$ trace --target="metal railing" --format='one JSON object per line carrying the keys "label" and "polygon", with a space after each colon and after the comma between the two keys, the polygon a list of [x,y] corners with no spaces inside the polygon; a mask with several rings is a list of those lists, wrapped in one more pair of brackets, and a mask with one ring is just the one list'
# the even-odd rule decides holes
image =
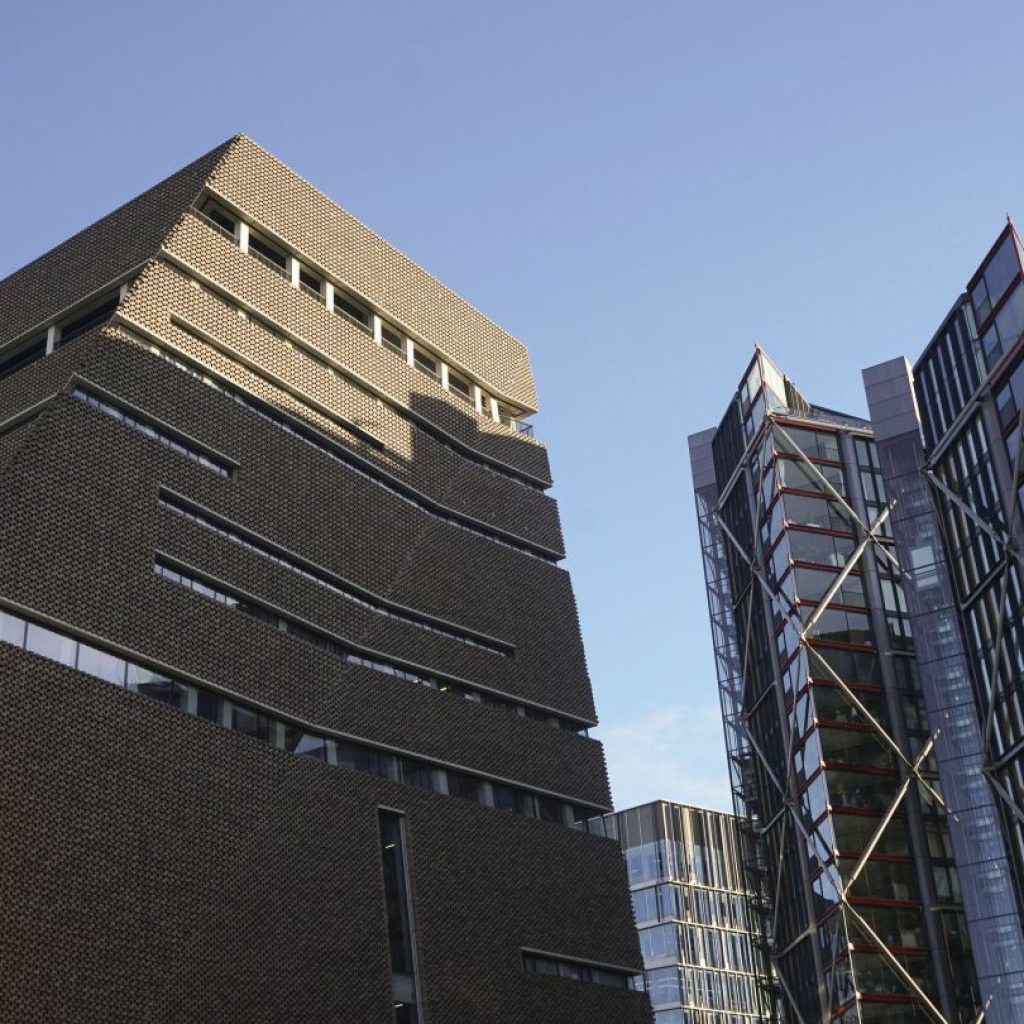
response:
{"label": "metal railing", "polygon": [[346,320],[363,332],[371,336],[373,335],[373,328],[363,320],[339,306],[334,305],[332,312]]}
{"label": "metal railing", "polygon": [[246,251],[251,256],[255,258],[291,283],[290,275],[286,266],[283,267],[272,259],[259,252],[250,244]]}

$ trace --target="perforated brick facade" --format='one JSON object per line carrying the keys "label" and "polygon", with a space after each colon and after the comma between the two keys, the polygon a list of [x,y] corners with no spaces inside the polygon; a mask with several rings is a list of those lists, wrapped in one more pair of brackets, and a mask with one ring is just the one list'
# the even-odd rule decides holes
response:
{"label": "perforated brick facade", "polygon": [[[596,720],[569,577],[559,565],[562,538],[543,445],[476,411],[189,211],[209,193],[314,269],[354,292],[496,397],[535,405],[526,349],[245,138],[234,139],[0,284],[0,778],[0,907],[0,1021],[394,1021],[394,1005],[377,815],[382,806],[404,815],[420,1020],[428,1024],[488,1021],[647,1022],[647,997],[620,987],[525,972],[524,950],[610,970],[614,981],[641,966],[617,844],[572,826],[610,806],[602,747],[584,732]],[[377,774],[349,766],[340,753],[315,760],[287,744],[286,727],[376,752]],[[193,694],[168,707],[132,681],[143,669]],[[67,327],[109,290],[117,307],[81,332]],[[474,781],[473,798],[453,795],[458,778]],[[411,762],[432,780],[413,784]],[[229,711],[197,711],[208,698]],[[64,639],[40,642],[44,626]],[[208,589],[181,584],[182,572]]]}

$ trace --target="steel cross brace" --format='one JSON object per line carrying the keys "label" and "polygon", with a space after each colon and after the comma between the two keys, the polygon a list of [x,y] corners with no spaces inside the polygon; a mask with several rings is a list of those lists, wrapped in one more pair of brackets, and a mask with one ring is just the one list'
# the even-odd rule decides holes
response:
{"label": "steel cross brace", "polygon": [[[784,592],[774,592],[756,561],[744,548],[724,521],[720,508],[716,508],[713,514],[723,534],[746,564],[752,576],[767,593],[771,604],[793,622],[799,637],[799,645],[812,652],[825,667],[828,674],[887,746],[891,748],[910,770],[845,886],[840,892],[840,904],[848,906],[847,896],[905,797],[913,781],[918,780],[942,806],[942,798],[920,773],[921,766],[934,746],[936,732],[929,739],[913,764],[884,728],[856,696],[853,691],[809,641],[808,634],[872,543],[903,574],[897,558],[878,539],[877,532],[896,505],[893,498],[868,528],[782,427],[778,428],[799,457],[804,460],[823,486],[861,528],[864,534],[853,554],[821,599],[805,625],[796,605]],[[801,820],[795,802],[795,794],[784,789],[763,752],[755,741],[743,714],[741,723],[748,742],[764,767],[773,785],[783,799],[783,807],[760,832],[765,833],[783,815],[781,847],[785,837],[787,819],[791,819],[807,842],[810,837]],[[745,697],[753,616],[752,607],[755,588],[748,589],[748,607],[745,626],[742,693]],[[883,953],[897,966],[897,973],[925,1002],[943,1024],[948,1024],[886,946]],[[776,881],[770,940],[774,949],[777,931],[784,858],[780,857]],[[787,781],[792,789],[792,753],[795,723],[791,714],[787,750]],[[780,972],[780,981],[794,1010],[799,1014]],[[776,689],[781,683],[777,677],[771,685]],[[772,954],[771,959],[778,961],[780,954]],[[885,946],[875,935],[879,947]]]}
{"label": "steel cross brace", "polygon": [[[853,522],[860,526],[861,530],[868,535],[872,533],[849,504],[821,472],[817,465],[808,457],[781,424],[773,419],[772,424],[774,429],[778,430],[795,455],[807,466],[827,492],[831,495],[833,500],[843,507]],[[884,545],[875,538],[876,545],[883,554],[892,564],[896,571],[902,574],[902,570],[894,554]]]}
{"label": "steel cross brace", "polygon": [[[744,549],[717,512],[715,514],[723,533],[746,563],[752,574],[775,605],[782,597],[786,606],[782,610],[794,623],[802,646],[813,655],[825,669],[831,680],[837,684],[845,696],[865,719],[885,745],[913,772],[913,764],[904,752],[813,644],[809,642],[808,632],[824,611],[834,595],[865,552],[876,532],[885,521],[895,503],[894,498],[880,513],[837,578],[823,597],[805,627],[797,607],[785,593],[774,591],[756,562]],[[923,776],[917,777],[940,805],[945,806],[942,797]],[[748,628],[745,642],[749,643],[749,625],[752,617],[748,614]],[[790,740],[792,740],[793,725],[790,721]]]}
{"label": "steel cross brace", "polygon": [[906,776],[873,834],[841,891],[841,896],[845,899],[863,870],[907,793],[921,766],[933,749],[937,731],[923,746],[914,764],[912,773]]}
{"label": "steel cross brace", "polygon": [[888,947],[849,901],[844,894],[842,900],[845,911],[850,913],[860,928],[869,939],[878,949],[896,974],[907,985],[908,989],[918,996],[937,1024],[951,1024],[941,1011],[921,988]]}

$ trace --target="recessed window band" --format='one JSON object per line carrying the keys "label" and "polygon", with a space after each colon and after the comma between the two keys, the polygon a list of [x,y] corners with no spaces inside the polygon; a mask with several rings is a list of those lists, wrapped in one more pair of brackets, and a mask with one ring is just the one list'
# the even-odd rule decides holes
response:
{"label": "recessed window band", "polygon": [[76,387],[72,394],[73,398],[113,419],[137,433],[170,449],[226,479],[232,478],[235,467],[200,450],[151,422],[84,387]]}
{"label": "recessed window band", "polygon": [[442,794],[462,798],[482,805],[556,823],[582,831],[587,829],[587,820],[602,815],[604,809],[580,805],[466,772],[389,751],[361,741],[344,738],[280,716],[272,710],[257,707],[198,683],[183,680],[163,670],[154,670],[94,642],[88,643],[34,619],[0,608],[0,644],[13,646],[163,704],[301,757]]}
{"label": "recessed window band", "polygon": [[434,674],[417,666],[350,643],[332,633],[312,627],[272,606],[260,603],[246,594],[235,592],[222,583],[174,560],[162,554],[154,563],[154,572],[163,579],[191,590],[201,596],[269,624],[279,631],[294,636],[351,664],[477,703],[572,732],[586,731],[586,727],[575,721],[534,706],[515,701],[456,679]]}
{"label": "recessed window band", "polygon": [[167,491],[162,491],[158,502],[160,506],[187,519],[206,530],[227,539],[264,559],[282,567],[378,614],[393,618],[437,635],[479,648],[503,657],[512,657],[514,648],[510,645],[442,622],[426,615],[419,614],[373,594],[270,543],[261,541],[244,529],[192,504]]}

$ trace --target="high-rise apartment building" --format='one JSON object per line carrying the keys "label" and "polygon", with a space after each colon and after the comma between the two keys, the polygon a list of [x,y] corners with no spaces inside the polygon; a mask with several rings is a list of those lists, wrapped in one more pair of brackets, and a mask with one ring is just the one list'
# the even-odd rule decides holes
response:
{"label": "high-rise apartment building", "polygon": [[586,732],[596,718],[544,446],[520,422],[538,405],[527,353],[520,343],[248,139],[237,136],[0,283],[0,908],[0,1019],[6,1022],[111,1021],[581,1022],[648,1022],[648,997],[630,988],[641,963],[618,843],[587,831],[584,822],[611,809],[602,749]]}
{"label": "high-rise apartment building", "polygon": [[973,1021],[980,1004],[933,748],[934,738],[921,690],[901,566],[888,521],[891,510],[869,421],[810,404],[758,348],[719,427],[689,438],[711,622],[736,810],[752,840],[747,869],[787,1016],[794,1021]]}
{"label": "high-rise apartment building", "polygon": [[912,370],[902,358],[865,370],[864,379],[886,485],[894,500],[892,517],[899,556],[908,567],[906,590],[928,709],[939,732],[936,751],[978,974],[990,1024],[1024,1023],[1024,925],[1021,914],[1024,877],[1024,527],[1024,465],[1020,451],[1020,413],[1024,405],[1024,294],[1020,242],[1011,224],[999,236]]}
{"label": "high-rise apartment building", "polygon": [[747,889],[743,845],[748,841],[733,815],[697,807],[660,801],[605,816],[606,834],[619,838],[624,854],[645,967],[645,984],[654,1009],[655,1024],[763,1024],[777,1019],[772,1004],[773,992],[758,930],[761,920],[751,914],[750,899],[756,895]]}

